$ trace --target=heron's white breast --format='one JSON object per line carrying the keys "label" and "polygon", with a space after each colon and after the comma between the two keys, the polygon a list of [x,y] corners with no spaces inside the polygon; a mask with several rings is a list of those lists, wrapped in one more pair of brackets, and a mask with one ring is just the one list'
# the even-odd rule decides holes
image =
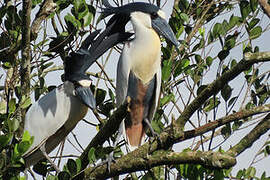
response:
{"label": "heron's white breast", "polygon": [[129,44],[131,45],[126,45],[128,49],[127,50],[129,60],[131,65],[131,69],[136,76],[145,84],[149,82],[154,76],[157,72],[160,66],[161,61],[160,57],[161,51],[160,39],[157,33],[152,29],[145,29],[144,32],[139,32],[137,31],[135,35],[136,36],[134,40]]}

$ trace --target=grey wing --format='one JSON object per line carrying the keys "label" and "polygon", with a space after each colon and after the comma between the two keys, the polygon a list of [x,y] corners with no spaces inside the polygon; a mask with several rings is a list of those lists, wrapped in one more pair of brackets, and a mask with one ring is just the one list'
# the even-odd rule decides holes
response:
{"label": "grey wing", "polygon": [[157,108],[159,101],[160,96],[161,82],[161,67],[159,67],[159,69],[156,75],[156,83],[155,87],[156,89],[154,91],[155,94],[154,95],[153,103],[151,105],[148,117],[150,122],[153,118]]}
{"label": "grey wing", "polygon": [[[126,54],[127,53],[122,53],[118,62],[117,68],[117,72],[116,89],[116,104],[118,108],[125,100],[127,95],[128,86],[128,82],[130,71],[130,66],[129,62],[127,58],[124,54]],[[125,48],[123,51],[124,52]]]}

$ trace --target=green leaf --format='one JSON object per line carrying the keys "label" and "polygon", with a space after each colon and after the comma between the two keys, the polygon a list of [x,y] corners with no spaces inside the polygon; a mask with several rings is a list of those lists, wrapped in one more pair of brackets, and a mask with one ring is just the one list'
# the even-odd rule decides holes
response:
{"label": "green leaf", "polygon": [[164,127],[164,125],[161,121],[157,121],[153,120],[155,121],[151,121],[151,124],[155,132],[159,134],[161,133]]}
{"label": "green leaf", "polygon": [[89,12],[83,17],[83,26],[85,27],[91,24],[93,18],[93,14]]}
{"label": "green leaf", "polygon": [[104,101],[107,93],[105,90],[98,88],[96,92],[96,103],[98,107],[101,103],[105,102]]}
{"label": "green leaf", "polygon": [[19,154],[23,155],[21,154],[23,154],[30,148],[31,144],[29,141],[23,141],[19,143],[18,146],[18,150]]}
{"label": "green leaf", "polygon": [[237,16],[231,15],[229,22],[228,29],[229,30],[236,26],[239,22],[239,17]]}
{"label": "green leaf", "polygon": [[237,66],[237,62],[234,58],[231,62],[231,64],[230,68],[233,68],[236,64]]}
{"label": "green leaf", "polygon": [[223,50],[218,53],[218,57],[220,60],[221,61],[225,59],[230,53],[229,50]]}
{"label": "green leaf", "polygon": [[10,119],[7,121],[9,129],[10,132],[14,132],[19,128],[20,124],[20,123],[17,119],[13,118],[14,119]]}
{"label": "green leaf", "polygon": [[80,159],[76,159],[76,162],[77,172],[80,172],[81,170],[81,160]]}
{"label": "green leaf", "polygon": [[255,12],[258,6],[258,0],[250,0],[250,5],[252,12]]}
{"label": "green leaf", "polygon": [[39,174],[43,176],[46,176],[47,172],[47,167],[46,162],[41,161],[40,163],[39,161],[36,165],[35,164],[33,168],[34,172],[37,172],[35,173]]}
{"label": "green leaf", "polygon": [[77,166],[76,161],[72,159],[68,159],[67,166],[69,173],[70,171],[71,176],[73,176],[77,174]]}
{"label": "green leaf", "polygon": [[250,30],[256,26],[260,21],[260,19],[259,18],[255,18],[251,20],[249,24],[248,22],[248,26],[249,30]]}
{"label": "green leaf", "polygon": [[214,38],[216,38],[220,35],[224,34],[224,31],[222,25],[220,23],[216,23],[213,28],[213,34]]}
{"label": "green leaf", "polygon": [[231,96],[232,92],[232,88],[228,85],[226,84],[221,91],[221,94],[224,100],[227,102]]}
{"label": "green leaf", "polygon": [[48,68],[54,64],[54,62],[49,62],[45,64],[42,64],[40,68],[42,71]]}
{"label": "green leaf", "polygon": [[176,68],[174,73],[174,77],[176,77],[180,75],[189,65],[190,64],[190,60],[188,59],[183,59],[179,61],[177,61],[177,63]]}
{"label": "green leaf", "polygon": [[13,98],[11,99],[10,100],[8,105],[9,107],[9,114],[14,113],[16,109],[16,100],[17,99]]}
{"label": "green leaf", "polygon": [[90,163],[94,163],[96,160],[95,152],[95,148],[91,148],[88,153],[88,159]]}
{"label": "green leaf", "polygon": [[221,130],[222,135],[226,138],[228,138],[231,134],[232,131],[230,123],[229,123],[225,125]]}
{"label": "green leaf", "polygon": [[171,94],[167,95],[162,98],[161,97],[160,104],[161,107],[167,104],[171,101],[174,101],[175,97],[174,94]]}
{"label": "green leaf", "polygon": [[19,106],[23,109],[25,109],[31,105],[31,98],[29,97],[25,98],[25,96],[22,96],[21,105]]}
{"label": "green leaf", "polygon": [[262,30],[261,26],[256,26],[258,27],[253,28],[250,32],[249,35],[251,40],[252,39],[256,39],[257,38],[262,34]]}
{"label": "green leaf", "polygon": [[214,179],[219,180],[221,180],[225,178],[223,172],[223,170],[214,170]]}
{"label": "green leaf", "polygon": [[57,177],[52,175],[48,175],[46,178],[46,180],[58,180],[58,178]]}
{"label": "green leaf", "polygon": [[214,98],[213,96],[211,99],[207,101],[204,108],[203,109],[205,112],[209,112],[220,104],[219,98],[217,97]]}
{"label": "green leaf", "polygon": [[249,179],[252,178],[254,178],[256,173],[256,169],[253,167],[249,167],[246,172],[246,173],[245,177]]}
{"label": "green leaf", "polygon": [[241,0],[239,6],[240,4],[240,9],[243,21],[245,18],[246,20],[246,18],[249,14],[251,11],[251,9],[249,5],[248,1],[244,0]]}
{"label": "green leaf", "polygon": [[72,30],[79,29],[81,28],[81,24],[75,17],[70,14],[67,14],[64,18],[65,21],[68,26],[68,29],[74,31]]}
{"label": "green leaf", "polygon": [[206,59],[206,63],[208,67],[210,67],[213,61],[213,58],[210,56],[209,55]]}
{"label": "green leaf", "polygon": [[1,135],[0,136],[0,149],[4,148],[7,144],[8,146],[8,144],[12,139],[13,136],[10,132],[9,134]]}
{"label": "green leaf", "polygon": [[168,81],[171,75],[172,65],[172,61],[170,60],[167,60],[163,61],[162,76],[162,80],[164,81]]}
{"label": "green leaf", "polygon": [[239,129],[239,126],[240,128],[243,123],[241,120],[237,120],[236,122],[235,120],[232,126],[232,130],[235,131]]}
{"label": "green leaf", "polygon": [[187,11],[189,6],[189,2],[186,0],[180,0],[178,5],[179,9],[183,12],[186,12]]}
{"label": "green leaf", "polygon": [[67,172],[65,171],[63,171],[59,173],[58,176],[58,180],[70,180],[71,179],[71,175]]}
{"label": "green leaf", "polygon": [[228,35],[225,39],[225,48],[224,49],[230,50],[231,49],[235,46],[236,42],[236,38],[238,37],[238,33],[237,35]]}
{"label": "green leaf", "polygon": [[181,13],[180,16],[183,21],[187,23],[189,23],[189,16],[185,13]]}
{"label": "green leaf", "polygon": [[239,170],[237,173],[236,178],[238,179],[242,179],[242,178],[244,175],[245,174],[243,170]]}

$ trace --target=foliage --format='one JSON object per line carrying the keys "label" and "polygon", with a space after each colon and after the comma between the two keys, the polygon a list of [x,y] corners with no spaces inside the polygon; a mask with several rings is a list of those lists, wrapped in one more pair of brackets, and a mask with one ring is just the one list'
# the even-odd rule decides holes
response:
{"label": "foliage", "polygon": [[[160,134],[173,125],[172,120],[180,115],[203,91],[207,89],[209,84],[235,67],[247,52],[254,53],[259,52],[262,44],[255,40],[269,32],[269,19],[262,12],[257,0],[224,1],[202,0],[197,1],[175,0],[173,13],[169,19],[169,23],[181,43],[179,47],[174,47],[167,43],[162,45],[162,94],[159,105],[152,124],[155,131]],[[70,52],[75,50],[88,33],[97,28],[98,23],[103,23],[100,19],[100,4],[95,0],[56,0],[57,9],[49,14],[43,25],[39,27],[38,38],[31,41],[31,92],[33,98],[21,93],[20,75],[22,44],[22,12],[21,1],[5,1],[0,4],[0,16],[2,20],[0,33],[0,61],[2,70],[0,92],[1,97],[0,112],[0,179],[23,179],[22,174],[24,167],[23,155],[31,145],[34,137],[30,136],[28,132],[20,133],[23,123],[22,111],[28,109],[32,102],[36,101],[43,95],[55,88],[58,84],[50,85],[46,80],[53,71],[62,73],[62,66],[58,66],[57,58],[63,61]],[[214,94],[204,102],[200,102],[200,106],[179,130],[191,129],[195,131],[200,127],[223,117],[227,117],[235,112],[243,110],[253,111],[255,107],[269,105],[269,79],[270,75],[269,62],[264,62],[249,67],[235,79],[227,83],[219,82],[224,85],[221,90]],[[270,144],[269,137],[254,158],[250,166],[235,173],[231,173],[235,167],[215,169],[198,164],[186,163],[161,166],[150,169],[145,169],[145,173],[139,174],[129,173],[128,177],[143,179],[165,179],[174,175],[180,179],[222,179],[226,178],[249,179],[269,179],[269,171],[258,176],[254,165],[262,159],[270,156]],[[91,87],[96,97],[98,107],[93,116],[99,121],[95,125],[96,131],[100,131],[116,109],[114,77],[108,77],[110,52],[107,59],[98,64],[99,71],[89,74],[96,84]],[[223,154],[222,145],[238,131],[245,129],[250,125],[262,121],[264,116],[251,116],[234,120],[207,133],[194,138],[194,143],[190,143],[185,151],[195,151],[199,149],[203,151],[214,150]],[[76,176],[85,168],[81,159],[69,158],[62,168],[62,172],[56,175],[51,165],[46,161],[41,161],[33,167],[34,172],[49,179],[69,179]],[[115,150],[111,146],[101,145],[92,148],[86,153],[90,166],[95,167],[102,160],[106,160],[109,154],[114,150],[114,157],[119,159],[125,157],[121,147],[124,143],[120,142]],[[34,0],[32,4],[32,18],[36,15],[38,9],[44,5],[43,0]],[[113,134],[108,141],[112,145],[118,134]],[[121,5],[122,1],[116,0],[114,5]],[[157,0],[153,3],[160,4],[167,2]],[[231,147],[239,142],[229,143]],[[177,151],[174,147],[166,147]],[[222,142],[217,138],[221,136]],[[48,30],[53,30],[52,35]]]}

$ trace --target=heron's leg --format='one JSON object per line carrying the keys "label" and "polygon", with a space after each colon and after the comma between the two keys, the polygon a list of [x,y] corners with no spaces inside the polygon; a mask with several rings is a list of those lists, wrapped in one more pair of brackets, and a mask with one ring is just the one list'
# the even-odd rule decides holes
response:
{"label": "heron's leg", "polygon": [[[108,171],[110,172],[111,163],[114,161],[115,161],[113,156],[114,154],[114,150],[109,154],[107,165],[108,163]],[[113,145],[113,150],[114,148],[115,149],[122,135],[122,132],[118,132],[116,139]],[[123,124],[120,124],[120,128],[122,125]]]}
{"label": "heron's leg", "polygon": [[55,170],[56,170],[57,174],[61,171],[60,170],[51,159],[46,152],[45,147],[45,142],[40,148],[41,151],[45,158],[48,160]]}
{"label": "heron's leg", "polygon": [[[153,137],[157,138],[159,144],[161,144],[161,140],[158,133],[155,132],[149,120],[147,119],[149,118],[144,118],[144,121],[149,128],[151,133]],[[150,137],[150,142],[152,142],[151,139]],[[154,140],[153,138],[152,140]],[[150,150],[149,151],[150,153]]]}
{"label": "heron's leg", "polygon": [[155,132],[149,120],[147,119],[149,118],[144,118],[144,122],[146,123],[149,128],[152,135],[152,136],[157,137],[159,137],[159,134]]}

